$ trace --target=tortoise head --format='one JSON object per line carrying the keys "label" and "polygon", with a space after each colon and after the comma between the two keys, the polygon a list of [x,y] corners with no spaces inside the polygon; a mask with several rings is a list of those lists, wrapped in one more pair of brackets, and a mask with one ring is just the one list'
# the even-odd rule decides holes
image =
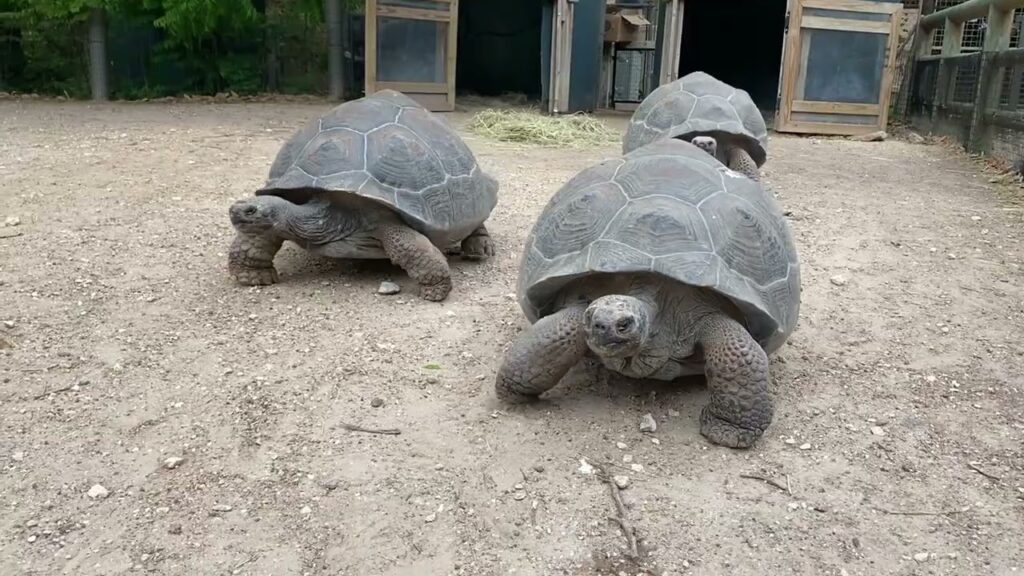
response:
{"label": "tortoise head", "polygon": [[287,210],[290,205],[287,201],[277,196],[267,195],[258,196],[237,201],[230,207],[229,212],[231,224],[242,233],[258,234],[267,232],[283,221]]}
{"label": "tortoise head", "polygon": [[649,306],[637,298],[621,295],[608,295],[595,300],[586,310],[584,316],[584,330],[588,346],[597,356],[609,358],[621,358],[633,356],[642,348],[648,337],[651,325],[651,314]]}
{"label": "tortoise head", "polygon": [[716,138],[709,136],[696,136],[692,138],[691,143],[695,145],[709,154],[713,157],[716,157],[718,144]]}

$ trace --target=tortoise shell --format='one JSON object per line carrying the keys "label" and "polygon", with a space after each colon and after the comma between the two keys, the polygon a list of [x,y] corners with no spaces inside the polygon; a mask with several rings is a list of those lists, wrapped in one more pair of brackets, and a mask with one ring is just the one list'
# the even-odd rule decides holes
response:
{"label": "tortoise shell", "polygon": [[371,95],[339,105],[295,133],[279,151],[271,167],[268,180],[256,195],[274,194],[297,203],[304,203],[314,195],[329,192],[346,192],[377,201],[395,210],[406,223],[439,245],[460,241],[485,221],[497,202],[498,182],[482,171],[473,154],[458,134],[442,119],[403,94],[392,90],[382,90]]}
{"label": "tortoise shell", "polygon": [[767,157],[767,128],[762,115],[747,92],[733,87],[703,72],[693,72],[654,90],[642,101],[632,116],[623,141],[623,153],[628,153],[657,139],[686,137],[701,133],[715,136],[732,135],[739,140],[758,166],[763,165]]}
{"label": "tortoise shell", "polygon": [[577,287],[586,284],[575,281],[599,274],[656,274],[685,284],[711,289],[733,301],[744,315],[749,332],[769,354],[783,344],[796,326],[800,297],[800,267],[789,225],[774,199],[757,183],[731,170],[694,145],[681,139],[660,140],[620,157],[587,168],[570,180],[552,197],[527,238],[518,283],[518,301],[531,322],[558,310],[560,291],[571,282]]}

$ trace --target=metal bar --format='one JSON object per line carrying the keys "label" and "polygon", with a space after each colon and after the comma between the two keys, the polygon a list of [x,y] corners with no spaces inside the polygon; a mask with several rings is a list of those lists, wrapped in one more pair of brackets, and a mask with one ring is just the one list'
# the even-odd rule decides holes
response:
{"label": "metal bar", "polygon": [[925,30],[931,30],[940,26],[948,19],[958,23],[962,23],[970,19],[986,17],[991,7],[1003,11],[1011,11],[1018,8],[1024,8],[1024,0],[969,0],[961,4],[935,12],[922,18],[919,22],[919,26]]}

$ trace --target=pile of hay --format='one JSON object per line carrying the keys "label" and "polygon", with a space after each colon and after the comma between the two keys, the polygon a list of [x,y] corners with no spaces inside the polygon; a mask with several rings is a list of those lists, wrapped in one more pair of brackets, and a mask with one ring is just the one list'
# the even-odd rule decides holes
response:
{"label": "pile of hay", "polygon": [[479,135],[500,141],[547,146],[570,147],[585,147],[606,144],[619,141],[620,135],[606,126],[603,122],[584,114],[561,115],[557,116],[546,115],[534,110],[510,109],[497,109],[493,108],[478,112],[471,120],[468,126],[469,130]]}

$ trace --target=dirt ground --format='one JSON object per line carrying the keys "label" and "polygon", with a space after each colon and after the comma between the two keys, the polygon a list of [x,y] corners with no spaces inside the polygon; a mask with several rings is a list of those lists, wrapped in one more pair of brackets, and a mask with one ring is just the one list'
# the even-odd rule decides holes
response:
{"label": "dirt ground", "polygon": [[[719,574],[909,575],[1024,574],[1024,340],[1021,192],[995,183],[970,160],[941,146],[891,141],[872,143],[772,135],[766,179],[791,217],[803,267],[802,317],[793,338],[772,360],[776,418],[758,446],[742,452],[711,445],[698,433],[698,414],[708,396],[701,379],[671,384],[626,382],[585,363],[540,405],[508,409],[494,398],[493,381],[502,353],[526,322],[513,297],[521,243],[551,193],[578,171],[619,149],[553,150],[501,144],[465,135],[483,166],[502,182],[499,203],[489,224],[501,253],[485,264],[453,261],[454,291],[443,304],[419,300],[411,279],[386,265],[347,266],[315,259],[290,245],[276,259],[283,282],[268,288],[237,287],[226,275],[226,251],[233,235],[226,207],[262,183],[275,152],[293,130],[325,109],[326,104],[89,104],[10,100],[0,102],[0,219],[18,218],[20,225],[0,227],[0,530],[0,574],[470,575]],[[630,561],[608,486],[579,470],[581,458],[632,479],[623,496],[642,557]],[[400,436],[349,432],[344,424],[401,429]],[[384,278],[405,288],[397,297],[375,294]],[[649,412],[659,424],[655,434],[640,433],[639,422]],[[171,456],[185,459],[175,470],[162,465]],[[463,126],[469,115],[456,112],[450,121]]]}

